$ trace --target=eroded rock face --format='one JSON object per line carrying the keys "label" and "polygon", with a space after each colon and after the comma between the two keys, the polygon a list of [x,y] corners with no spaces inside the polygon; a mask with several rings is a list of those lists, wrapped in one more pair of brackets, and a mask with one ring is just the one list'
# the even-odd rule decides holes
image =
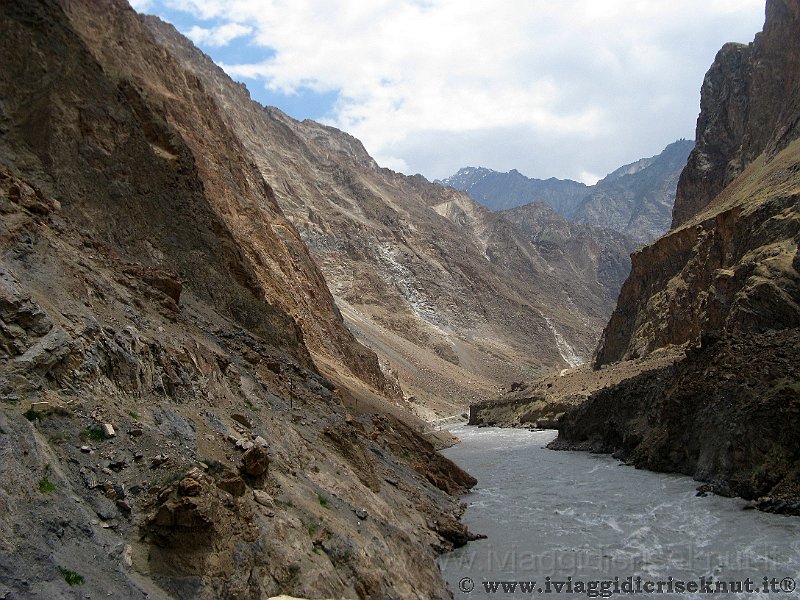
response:
{"label": "eroded rock face", "polygon": [[662,346],[693,341],[705,330],[754,331],[797,326],[800,321],[800,286],[796,264],[799,223],[797,186],[800,179],[796,165],[800,159],[798,90],[800,86],[800,42],[796,33],[800,24],[800,1],[776,0],[768,2],[765,29],[750,46],[728,45],[719,53],[705,80],[695,148],[681,177],[671,232],[632,256],[632,271],[621,292],[618,305],[600,340],[593,362],[595,366],[642,355]]}
{"label": "eroded rock face", "polygon": [[696,145],[680,178],[673,214],[673,228],[684,224],[704,208],[764,151],[771,158],[800,135],[800,103],[797,92],[800,81],[800,39],[796,33],[800,16],[800,4],[795,0],[767,0],[765,28],[749,45],[728,43],[719,52],[703,83],[701,94],[701,112],[697,122]]}
{"label": "eroded rock face", "polygon": [[[569,361],[588,360],[615,298],[603,285],[577,274],[564,257],[516,230],[505,218],[480,206],[465,193],[426,181],[422,176],[409,177],[379,167],[356,139],[343,132],[309,121],[298,122],[274,108],[259,106],[245,91],[171,26],[153,18],[145,18],[155,38],[212,92],[232,130],[236,131],[264,178],[271,183],[275,199],[309,246],[320,265],[343,315],[360,339],[378,351],[384,364],[390,364],[407,396],[416,396],[418,410],[432,405],[444,414],[455,414],[466,401],[495,393],[498,386],[533,370],[569,366]],[[385,379],[391,382],[395,376],[387,371]],[[565,343],[561,350],[556,335]]]}
{"label": "eroded rock face", "polygon": [[673,365],[653,370],[594,393],[586,403],[563,416],[558,423],[559,436],[552,446],[557,449],[577,449],[611,453],[639,467],[660,471],[680,472],[709,483],[712,491],[725,495],[738,495],[747,499],[772,498],[775,502],[763,504],[765,510],[800,514],[800,449],[796,442],[796,432],[800,424],[800,372],[797,349],[800,344],[800,328],[767,333],[716,337],[706,334],[701,345],[691,348],[686,357]]}
{"label": "eroded rock face", "polygon": [[679,229],[633,255],[633,271],[622,289],[618,305],[604,332],[593,361],[596,367],[618,361],[646,355],[659,347],[696,341],[703,331],[759,331],[800,326],[800,280],[796,266],[796,241],[800,232],[799,195],[773,198],[756,206],[738,206],[722,212],[701,223]]}
{"label": "eroded rock face", "polygon": [[[349,334],[305,245],[275,203],[268,186],[198,80],[155,43],[139,17],[123,2],[46,1],[0,4],[0,332],[0,564],[0,596],[54,598],[75,595],[140,599],[147,597],[235,598],[270,597],[284,592],[303,597],[447,597],[433,550],[453,547],[431,524],[441,515],[458,515],[459,503],[411,466],[428,452],[416,449],[424,440],[415,429],[382,421],[382,438],[370,439],[371,418],[355,419],[346,407],[344,391],[321,376],[311,356],[326,358],[350,380],[378,392],[384,379],[376,358]],[[402,455],[382,443],[400,430],[406,444]],[[253,447],[244,467],[252,474],[239,475],[245,439]],[[440,484],[463,489],[442,467]],[[340,443],[331,443],[324,430],[343,429]],[[367,510],[370,518],[358,527],[354,508]],[[74,591],[64,576],[84,582]],[[269,440],[269,469],[263,450]]]}

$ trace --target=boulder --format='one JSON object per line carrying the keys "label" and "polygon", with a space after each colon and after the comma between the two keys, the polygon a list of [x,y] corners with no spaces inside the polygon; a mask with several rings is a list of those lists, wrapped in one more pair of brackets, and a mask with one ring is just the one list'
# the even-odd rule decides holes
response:
{"label": "boulder", "polygon": [[229,473],[221,479],[216,482],[216,486],[236,497],[243,496],[247,488],[245,481],[239,476],[233,473]]}
{"label": "boulder", "polygon": [[266,449],[259,446],[254,446],[246,451],[242,456],[240,470],[251,477],[258,477],[266,473],[269,463],[269,457]]}

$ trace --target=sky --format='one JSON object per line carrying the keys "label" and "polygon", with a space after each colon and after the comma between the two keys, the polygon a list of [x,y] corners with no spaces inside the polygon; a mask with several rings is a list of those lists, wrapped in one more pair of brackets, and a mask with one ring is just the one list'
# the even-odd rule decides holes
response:
{"label": "sky", "polygon": [[730,41],[749,43],[764,24],[764,0],[387,0],[129,0],[137,11],[160,16],[174,25],[236,80],[246,84],[254,100],[277,107],[298,120],[309,118],[341,129],[360,139],[379,165],[408,174],[420,173],[431,180],[444,178],[467,166],[482,166],[501,171],[516,169],[529,177],[573,179],[591,183],[622,165],[658,153],[668,144],[680,138],[693,139],[703,78],[721,45]]}

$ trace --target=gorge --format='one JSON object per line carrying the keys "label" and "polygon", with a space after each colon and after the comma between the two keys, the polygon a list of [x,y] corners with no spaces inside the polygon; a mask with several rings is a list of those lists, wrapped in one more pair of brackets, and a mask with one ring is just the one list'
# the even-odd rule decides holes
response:
{"label": "gorge", "polygon": [[[800,353],[800,37],[800,0],[767,0],[764,30],[751,45],[726,44],[704,79],[696,137],[614,170],[594,186],[470,168],[440,183],[381,167],[349,133],[263,105],[169,22],[133,11],[125,0],[33,0],[0,5],[0,599],[15,598],[376,598],[446,598],[464,593],[460,579],[524,579],[525,569],[471,568],[502,540],[528,554],[622,559],[624,568],[573,570],[575,576],[794,576],[800,557],[795,519],[763,512],[800,514]],[[536,430],[442,427],[468,412],[471,425],[502,425]],[[701,499],[688,478],[628,469],[617,463],[689,476],[703,483]],[[713,561],[681,570],[688,547]],[[713,542],[706,532],[724,522],[737,523]],[[745,565],[722,550],[742,545]],[[611,509],[619,489],[633,490]]]}

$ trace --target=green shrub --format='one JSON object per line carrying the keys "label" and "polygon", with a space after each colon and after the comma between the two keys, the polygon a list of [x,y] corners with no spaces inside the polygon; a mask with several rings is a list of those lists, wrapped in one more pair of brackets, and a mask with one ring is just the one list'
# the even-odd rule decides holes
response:
{"label": "green shrub", "polygon": [[22,414],[23,416],[32,422],[36,420],[41,420],[43,413],[30,408]]}
{"label": "green shrub", "polygon": [[77,573],[73,571],[66,569],[62,567],[59,567],[59,570],[66,583],[71,586],[82,585],[84,582],[84,577]]}
{"label": "green shrub", "polygon": [[40,493],[47,494],[55,492],[56,488],[55,484],[45,477],[44,477],[39,480],[38,487]]}
{"label": "green shrub", "polygon": [[66,433],[55,434],[49,437],[49,441],[55,444],[59,444],[70,440],[71,437],[70,434],[65,432]]}
{"label": "green shrub", "polygon": [[103,441],[105,440],[105,436],[101,428],[97,427],[88,427],[81,432],[80,437],[81,441],[89,441],[89,440],[97,442]]}

